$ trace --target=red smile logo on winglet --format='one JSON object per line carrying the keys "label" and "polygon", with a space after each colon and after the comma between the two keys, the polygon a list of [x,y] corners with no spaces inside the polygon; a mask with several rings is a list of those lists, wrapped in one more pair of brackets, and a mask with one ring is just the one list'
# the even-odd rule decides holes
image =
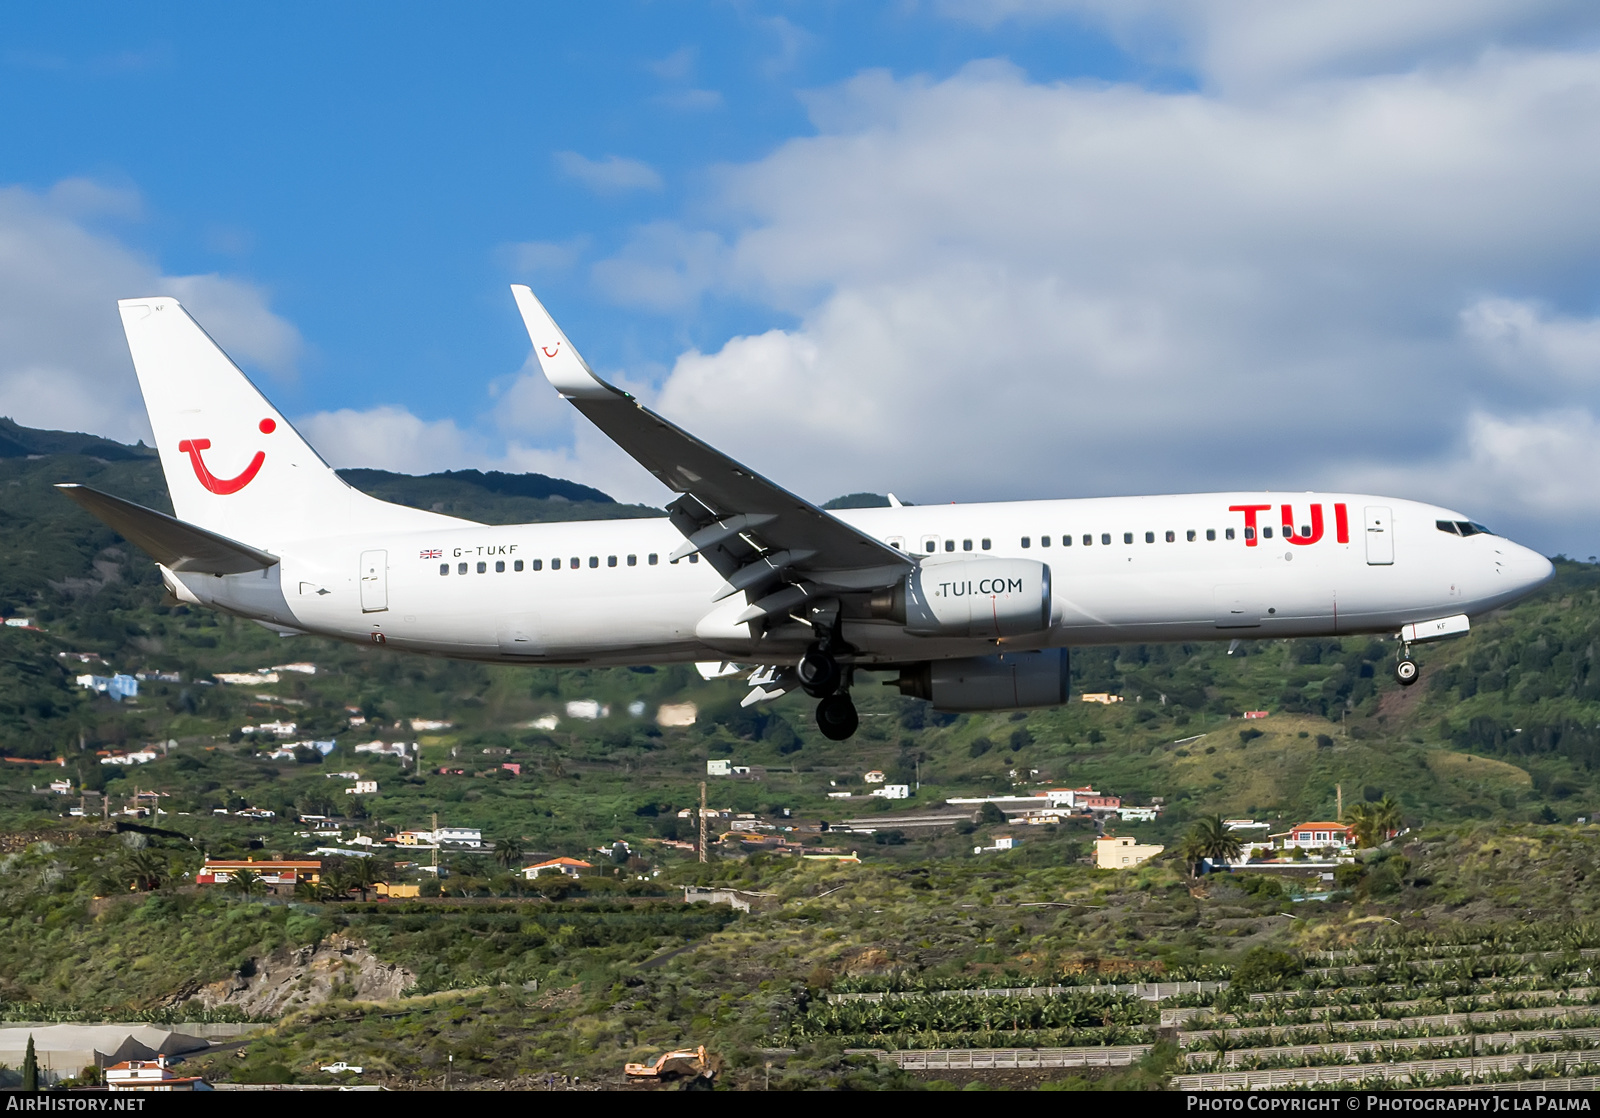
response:
{"label": "red smile logo on winglet", "polygon": [[[202,458],[202,452],[212,446],[209,439],[182,440],[177,447],[180,452],[188,454],[196,476],[205,489],[217,495],[231,495],[241,490],[253,480],[264,463],[265,453],[258,450],[243,471],[233,478],[219,478],[210,472]],[[272,418],[264,418],[257,427],[264,434],[271,434],[277,426]]]}

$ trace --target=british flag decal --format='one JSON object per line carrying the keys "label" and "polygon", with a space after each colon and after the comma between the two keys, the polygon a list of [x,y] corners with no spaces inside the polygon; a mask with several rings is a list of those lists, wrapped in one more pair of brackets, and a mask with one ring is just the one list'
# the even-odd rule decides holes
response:
{"label": "british flag decal", "polygon": [[442,557],[442,549],[424,549],[420,551],[419,558],[424,560],[429,559],[436,559]]}

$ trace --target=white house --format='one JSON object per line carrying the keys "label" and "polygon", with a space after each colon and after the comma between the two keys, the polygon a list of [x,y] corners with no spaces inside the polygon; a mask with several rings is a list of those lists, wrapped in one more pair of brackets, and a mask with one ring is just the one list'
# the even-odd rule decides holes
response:
{"label": "white house", "polygon": [[885,775],[882,771],[875,770],[864,773],[863,778],[864,782],[868,784],[882,784],[885,780]]}
{"label": "white house", "polygon": [[1139,844],[1135,838],[1122,838],[1109,836],[1097,840],[1095,844],[1096,866],[1101,869],[1127,869],[1136,867],[1163,852],[1165,846],[1153,844]]}
{"label": "white house", "polygon": [[731,774],[732,760],[724,757],[719,759],[707,759],[706,775],[715,776],[726,776]]}
{"label": "white house", "polygon": [[408,721],[413,732],[437,731],[451,728],[453,724],[449,721],[413,718]]}
{"label": "white house", "polygon": [[891,799],[905,799],[910,797],[910,786],[903,784],[885,784],[870,793],[874,796]]}
{"label": "white house", "polygon": [[378,793],[378,782],[374,780],[357,780],[353,787],[345,788],[345,794],[361,795]]}
{"label": "white house", "polygon": [[463,846],[471,848],[481,848],[483,844],[481,829],[457,827],[441,827],[436,833],[436,841],[440,844]]}

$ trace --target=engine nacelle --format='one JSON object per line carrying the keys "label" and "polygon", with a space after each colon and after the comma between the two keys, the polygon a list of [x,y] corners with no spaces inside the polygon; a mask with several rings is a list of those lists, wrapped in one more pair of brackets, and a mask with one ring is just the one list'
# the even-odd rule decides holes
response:
{"label": "engine nacelle", "polygon": [[903,623],[908,633],[929,636],[996,638],[1037,633],[1049,628],[1052,610],[1050,567],[1034,560],[986,558],[922,564],[891,591],[874,597],[871,604],[873,616]]}
{"label": "engine nacelle", "polygon": [[903,669],[896,683],[901,693],[931,701],[936,710],[955,712],[974,712],[1058,706],[1068,702],[1071,663],[1066,648],[1040,651],[1007,653],[991,656],[925,662]]}

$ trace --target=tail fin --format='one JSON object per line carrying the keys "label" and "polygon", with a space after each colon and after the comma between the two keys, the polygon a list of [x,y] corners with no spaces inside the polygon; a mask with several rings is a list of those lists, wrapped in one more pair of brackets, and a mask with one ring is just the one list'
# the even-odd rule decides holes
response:
{"label": "tail fin", "polygon": [[405,530],[468,523],[457,519],[380,501],[350,487],[327,465],[174,298],[156,297],[119,301],[119,309],[177,518],[231,539],[274,548],[286,541],[385,530]]}

